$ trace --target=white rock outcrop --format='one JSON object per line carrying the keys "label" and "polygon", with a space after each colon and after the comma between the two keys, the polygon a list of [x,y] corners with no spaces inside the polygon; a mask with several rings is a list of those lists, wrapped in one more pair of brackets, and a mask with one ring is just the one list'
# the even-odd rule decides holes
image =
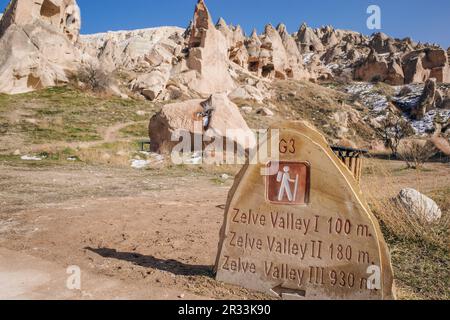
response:
{"label": "white rock outcrop", "polygon": [[180,42],[184,29],[177,27],[159,27],[127,31],[117,31],[80,36],[80,45],[83,53],[92,56],[97,57],[104,68],[111,71],[117,69],[144,71],[164,62],[172,62],[172,59],[178,55],[181,50]]}
{"label": "white rock outcrop", "polygon": [[80,12],[75,0],[12,0],[6,10],[0,21],[0,92],[12,94],[26,92],[67,82],[71,73],[76,72],[80,62],[80,55],[75,45],[78,40],[81,23]]}

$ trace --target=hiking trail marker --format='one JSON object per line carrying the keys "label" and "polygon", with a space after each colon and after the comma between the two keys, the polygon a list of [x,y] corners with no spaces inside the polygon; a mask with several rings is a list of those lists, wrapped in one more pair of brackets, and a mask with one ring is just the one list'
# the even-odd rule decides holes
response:
{"label": "hiking trail marker", "polygon": [[[274,127],[269,130],[279,129],[279,134],[275,135],[280,141],[279,159],[267,158],[263,165],[246,165],[237,177],[227,201],[224,223],[221,230],[216,266],[217,280],[251,289],[284,299],[394,299],[392,270],[389,253],[376,219],[370,211],[357,182],[350,171],[331,150],[323,136],[304,122],[288,122]],[[272,136],[269,132],[268,139]]]}

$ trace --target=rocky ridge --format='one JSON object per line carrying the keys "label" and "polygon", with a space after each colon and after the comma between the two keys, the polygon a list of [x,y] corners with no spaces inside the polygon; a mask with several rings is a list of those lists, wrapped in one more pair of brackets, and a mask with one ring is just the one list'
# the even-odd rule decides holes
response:
{"label": "rocky ridge", "polygon": [[[109,71],[121,70],[130,73],[127,85],[129,89],[150,99],[169,100],[177,96],[206,97],[210,94],[234,90],[242,84],[242,78],[255,78],[259,80],[288,79],[319,81],[323,80],[346,81],[381,81],[393,85],[420,83],[434,77],[439,82],[450,82],[450,70],[447,51],[435,45],[416,43],[410,39],[394,39],[382,33],[377,33],[370,37],[356,32],[336,29],[330,26],[314,29],[302,24],[297,32],[289,33],[284,23],[277,26],[266,25],[263,33],[258,35],[255,30],[249,37],[245,35],[241,27],[229,25],[221,17],[215,26],[204,0],[198,0],[191,24],[185,29],[174,27],[164,27],[130,31],[112,32],[78,37],[81,23],[80,11],[75,0],[12,0],[0,22],[1,52],[9,52],[14,46],[15,52],[22,52],[31,57],[23,61],[15,55],[3,55],[0,76],[4,79],[13,79],[0,88],[0,92],[11,93],[24,92],[67,81],[70,74],[84,63],[94,63]],[[261,89],[251,84],[250,95],[263,96]]]}

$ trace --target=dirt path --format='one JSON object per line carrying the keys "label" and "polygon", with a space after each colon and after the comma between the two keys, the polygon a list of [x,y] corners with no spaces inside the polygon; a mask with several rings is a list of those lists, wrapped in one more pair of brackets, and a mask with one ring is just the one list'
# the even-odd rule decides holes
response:
{"label": "dirt path", "polygon": [[[28,279],[30,271],[19,263],[23,256],[31,256],[23,261],[38,259],[36,271],[40,280],[19,290],[16,296],[30,298],[45,297],[90,298],[94,299],[116,297],[147,299],[163,298],[250,299],[265,297],[261,295],[216,282],[213,275],[213,266],[216,257],[219,233],[224,213],[219,207],[225,203],[230,184],[222,186],[215,183],[210,176],[192,175],[181,176],[157,175],[144,171],[95,167],[76,167],[32,169],[0,167],[0,184],[5,192],[0,192],[0,201],[7,210],[0,213],[0,247],[8,252],[3,254],[8,263],[0,268],[0,275],[9,265],[12,270],[19,269],[16,279]],[[82,282],[82,291],[89,293],[86,297],[68,293],[64,286],[67,276],[61,273],[74,264],[88,277]],[[3,286],[0,280],[0,299],[15,282]],[[46,295],[40,288],[49,284],[57,292]],[[105,277],[110,280],[97,291],[93,290],[98,282],[103,283]]]}
{"label": "dirt path", "polygon": [[167,288],[161,288],[157,290],[153,290],[142,284],[137,283],[130,285],[124,281],[101,275],[84,270],[80,270],[80,290],[72,286],[73,266],[62,266],[56,263],[47,261],[24,253],[0,248],[0,299],[5,300],[13,299],[60,300],[69,300],[82,299],[86,300],[97,299],[105,299],[109,300],[116,299],[124,300],[129,299],[138,299],[144,297],[151,299],[169,299],[174,300],[182,298],[192,300],[201,298],[186,291]]}
{"label": "dirt path", "polygon": [[103,129],[99,129],[102,139],[100,140],[84,142],[57,142],[42,144],[37,144],[29,146],[28,148],[30,152],[38,152],[44,150],[59,148],[84,149],[92,148],[106,143],[119,142],[126,142],[131,140],[124,138],[119,138],[119,134],[120,130],[132,125],[137,124],[142,124],[147,122],[145,121],[138,122],[133,122],[119,123]]}

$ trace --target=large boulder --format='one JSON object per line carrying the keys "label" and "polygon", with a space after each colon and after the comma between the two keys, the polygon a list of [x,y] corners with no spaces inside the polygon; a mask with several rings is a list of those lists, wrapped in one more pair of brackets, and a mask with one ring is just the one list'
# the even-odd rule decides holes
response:
{"label": "large boulder", "polygon": [[170,104],[163,107],[161,112],[152,117],[149,126],[149,133],[151,141],[151,150],[155,152],[164,153],[170,153],[179,141],[172,141],[172,137],[178,134],[179,136],[188,135],[193,139],[196,138],[209,141],[195,146],[192,140],[192,147],[190,151],[202,151],[198,149],[203,149],[216,138],[231,141],[239,146],[243,149],[253,148],[255,145],[255,138],[242,116],[237,106],[231,102],[225,94],[214,94],[208,100],[197,99],[185,101],[180,103]]}
{"label": "large boulder", "polygon": [[78,69],[80,61],[80,55],[75,45],[78,40],[81,21],[80,12],[75,0],[12,0],[0,21],[0,92],[13,94],[26,92],[45,87],[52,86],[69,81],[69,77]]}
{"label": "large boulder", "polygon": [[437,150],[443,154],[447,156],[450,156],[450,140],[444,138],[439,136],[433,136],[430,140],[430,141],[436,149]]}
{"label": "large boulder", "polygon": [[264,99],[269,98],[269,96],[266,92],[265,90],[261,90],[253,86],[247,84],[239,87],[232,91],[228,96],[231,100],[252,100],[257,102],[262,103]]}
{"label": "large boulder", "polygon": [[422,194],[416,190],[409,188],[401,190],[398,196],[398,200],[405,210],[407,214],[418,218],[426,221],[430,223],[435,222],[441,219],[442,213],[439,207],[433,200],[426,196]]}
{"label": "large boulder", "polygon": [[155,100],[161,96],[164,92],[167,84],[170,78],[171,65],[167,64],[164,64],[147,73],[140,75],[134,80],[130,84],[132,90],[141,94],[146,98],[151,101]]}

